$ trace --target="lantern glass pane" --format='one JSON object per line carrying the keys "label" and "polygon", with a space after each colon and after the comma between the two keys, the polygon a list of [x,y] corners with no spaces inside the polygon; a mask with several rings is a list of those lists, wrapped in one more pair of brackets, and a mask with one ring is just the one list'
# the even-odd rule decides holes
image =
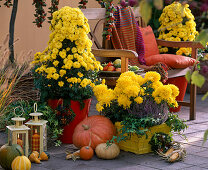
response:
{"label": "lantern glass pane", "polygon": [[26,133],[17,133],[17,142],[16,143],[21,146],[25,154],[26,137]]}
{"label": "lantern glass pane", "polygon": [[47,127],[45,123],[43,126],[43,150],[46,151],[47,151]]}
{"label": "lantern glass pane", "polygon": [[31,129],[29,135],[29,151],[31,152],[35,151],[40,152],[40,126],[29,125],[27,126]]}
{"label": "lantern glass pane", "polygon": [[11,132],[8,128],[8,143],[12,143],[12,130]]}

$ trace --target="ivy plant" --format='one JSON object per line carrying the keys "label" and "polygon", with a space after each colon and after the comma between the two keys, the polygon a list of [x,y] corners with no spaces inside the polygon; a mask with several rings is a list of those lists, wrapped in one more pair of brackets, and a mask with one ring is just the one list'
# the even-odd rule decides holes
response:
{"label": "ivy plant", "polygon": [[[46,103],[37,102],[38,108],[37,112],[40,112],[44,114],[40,118],[48,121],[47,125],[48,133],[48,138],[49,140],[54,142],[56,146],[58,146],[62,143],[61,142],[59,139],[59,138],[63,131],[63,126],[66,125],[66,124],[62,122],[61,124],[62,118],[62,116],[61,118],[59,113],[59,115],[55,113],[54,112]],[[34,103],[37,101],[28,101],[20,100],[10,104],[5,111],[4,117],[0,120],[2,126],[10,125],[14,123],[11,119],[13,116],[14,118],[16,113],[17,116],[22,114],[21,118],[22,117],[23,117],[27,120],[26,121],[30,119],[31,117],[28,115],[33,112],[34,112]],[[69,116],[71,117],[65,117],[66,121],[67,119],[66,123],[69,123],[72,119],[73,121],[73,114]],[[62,112],[64,108],[57,108],[57,111]],[[15,109],[15,115],[14,113],[14,108]]]}

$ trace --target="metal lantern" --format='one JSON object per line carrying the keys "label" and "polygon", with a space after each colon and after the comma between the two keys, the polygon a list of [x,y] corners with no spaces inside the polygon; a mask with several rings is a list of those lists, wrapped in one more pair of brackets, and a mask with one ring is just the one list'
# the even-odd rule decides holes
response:
{"label": "metal lantern", "polygon": [[34,113],[30,113],[30,116],[32,116],[32,119],[26,123],[25,124],[31,129],[31,133],[29,135],[29,144],[30,150],[31,152],[36,151],[42,153],[42,152],[47,150],[47,132],[46,123],[49,121],[39,119],[40,116],[44,114],[40,113],[38,113],[37,110],[37,103],[34,103]]}
{"label": "metal lantern", "polygon": [[[28,156],[29,143],[28,140],[28,132],[30,129],[30,128],[24,125],[23,126],[23,121],[26,119],[21,117],[23,113],[22,114],[17,116],[15,113],[16,108],[18,108],[17,106],[14,110],[14,113],[16,117],[12,118],[11,120],[15,121],[15,125],[6,126],[8,130],[8,143],[14,144],[18,144],[23,148],[25,156]],[[23,112],[25,111],[22,108]]]}

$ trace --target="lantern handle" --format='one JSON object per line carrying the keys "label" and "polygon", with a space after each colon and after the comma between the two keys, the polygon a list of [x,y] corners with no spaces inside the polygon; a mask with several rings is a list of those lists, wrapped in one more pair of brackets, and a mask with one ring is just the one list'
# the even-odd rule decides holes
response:
{"label": "lantern handle", "polygon": [[[14,111],[14,115],[18,117],[22,116],[24,111],[24,109],[20,106],[16,106],[18,107],[15,107]],[[16,115],[15,111],[17,108],[21,108],[22,110],[22,114],[18,115]]]}
{"label": "lantern handle", "polygon": [[37,103],[34,103],[34,111],[36,114],[37,110]]}

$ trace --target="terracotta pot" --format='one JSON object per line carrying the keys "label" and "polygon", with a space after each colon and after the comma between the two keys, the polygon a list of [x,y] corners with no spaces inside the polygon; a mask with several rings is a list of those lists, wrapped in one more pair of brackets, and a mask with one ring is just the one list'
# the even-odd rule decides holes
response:
{"label": "terracotta pot", "polygon": [[[60,139],[63,142],[61,143],[66,143],[70,144],[74,143],[72,142],[72,138],[74,131],[74,130],[77,124],[78,124],[87,117],[88,117],[89,109],[90,109],[91,99],[85,99],[87,100],[83,100],[83,101],[85,104],[84,108],[81,111],[80,107],[80,103],[79,101],[75,101],[71,100],[70,102],[70,106],[73,111],[75,114],[75,118],[67,125],[64,128],[63,134]],[[48,101],[48,105],[53,109],[55,110],[57,107],[59,105],[63,103],[63,99],[49,99]]]}

